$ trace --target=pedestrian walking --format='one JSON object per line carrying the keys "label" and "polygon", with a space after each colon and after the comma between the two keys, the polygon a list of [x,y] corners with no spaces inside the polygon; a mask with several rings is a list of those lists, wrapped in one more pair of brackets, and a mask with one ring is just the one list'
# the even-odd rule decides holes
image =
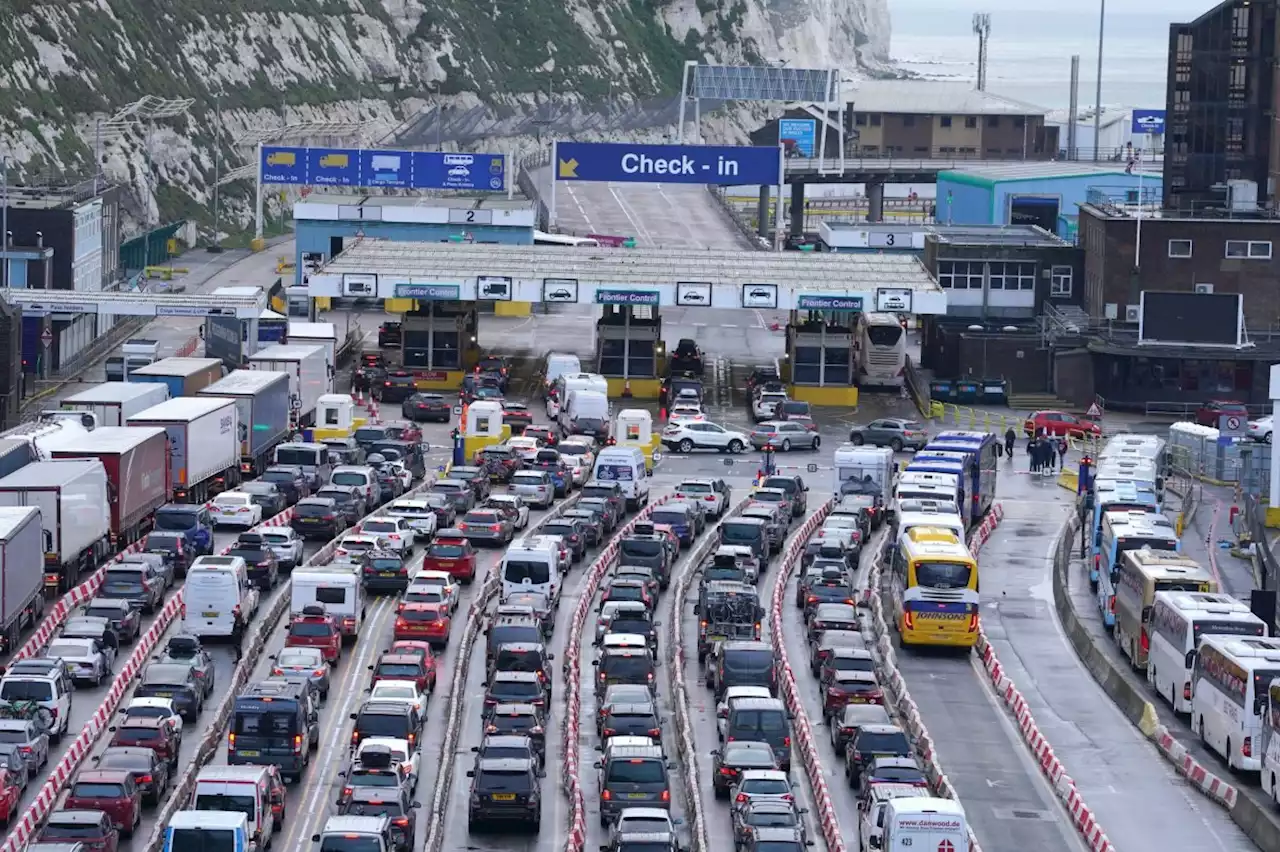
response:
{"label": "pedestrian walking", "polygon": [[1059,458],[1059,464],[1062,469],[1065,470],[1065,457],[1069,449],[1067,439],[1064,437],[1059,437],[1057,444],[1057,450]]}
{"label": "pedestrian walking", "polygon": [[1042,454],[1039,441],[1033,438],[1028,443],[1028,454],[1030,457],[1030,469],[1032,473],[1039,473],[1042,462]]}
{"label": "pedestrian walking", "polygon": [[1055,472],[1058,458],[1055,446],[1047,437],[1042,443],[1048,469],[1051,474]]}
{"label": "pedestrian walking", "polygon": [[1011,425],[1006,431],[1004,435],[1005,451],[1011,462],[1013,460],[1014,450],[1016,439],[1016,434]]}

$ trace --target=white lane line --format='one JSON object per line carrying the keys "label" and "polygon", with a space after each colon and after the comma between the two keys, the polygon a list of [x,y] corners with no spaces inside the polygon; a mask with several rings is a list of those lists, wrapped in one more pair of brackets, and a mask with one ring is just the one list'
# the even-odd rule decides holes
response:
{"label": "white lane line", "polygon": [[586,225],[589,231],[594,232],[595,230],[587,213],[571,184],[566,182],[565,187],[568,191],[570,197],[576,206],[583,221]]}
{"label": "white lane line", "polygon": [[638,217],[634,215],[629,205],[624,199],[619,187],[609,183],[609,191],[636,233],[636,237],[651,247],[656,245],[650,232]]}

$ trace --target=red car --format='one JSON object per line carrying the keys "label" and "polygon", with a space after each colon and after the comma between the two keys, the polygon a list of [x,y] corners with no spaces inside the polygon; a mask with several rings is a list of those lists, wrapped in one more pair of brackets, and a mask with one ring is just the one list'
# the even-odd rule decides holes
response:
{"label": "red car", "polygon": [[423,558],[422,570],[433,570],[446,572],[464,584],[470,584],[475,578],[477,570],[477,557],[475,549],[461,531],[456,529],[446,529],[438,532],[428,548]]}
{"label": "red car", "polygon": [[427,674],[425,691],[433,692],[437,681],[437,670],[434,649],[429,642],[417,640],[399,640],[392,643],[386,653],[391,654],[417,656],[421,661]]}
{"label": "red car", "polygon": [[14,816],[20,802],[22,792],[16,782],[17,780],[9,770],[0,768],[0,822],[7,826]]}
{"label": "red car", "polygon": [[376,665],[370,667],[373,672],[371,683],[376,683],[382,680],[414,680],[420,692],[430,692],[435,688],[436,674],[434,659],[430,658],[423,659],[419,654],[411,652],[404,653],[389,651],[381,656]]}
{"label": "red car", "polygon": [[173,767],[178,763],[181,738],[168,719],[150,717],[130,716],[125,719],[119,727],[113,726],[108,729],[114,733],[108,746],[132,746],[150,748]]}
{"label": "red car", "polygon": [[393,633],[394,639],[424,639],[439,649],[447,646],[451,627],[451,617],[446,606],[434,603],[408,602],[400,605]]}
{"label": "red car", "polygon": [[119,834],[110,816],[99,810],[67,810],[54,811],[36,838],[39,842],[49,843],[82,844],[87,852],[118,852]]}
{"label": "red car", "polygon": [[1247,408],[1242,402],[1228,400],[1209,400],[1198,408],[1196,412],[1196,420],[1197,424],[1219,428],[1220,418],[1225,415],[1236,416],[1240,418],[1242,425],[1247,423],[1249,416]]}
{"label": "red car", "polygon": [[873,672],[851,671],[835,671],[832,677],[824,684],[822,692],[824,719],[829,720],[842,714],[844,706],[851,704],[883,704],[883,694]]}
{"label": "red car", "polygon": [[126,836],[131,836],[141,820],[142,793],[129,770],[87,770],[78,775],[62,805],[69,810],[92,810],[101,811],[109,815],[114,826]]}
{"label": "red car", "polygon": [[1097,424],[1080,418],[1067,412],[1048,410],[1034,412],[1024,423],[1024,435],[1031,436],[1040,431],[1049,436],[1061,436],[1080,437],[1101,435],[1102,429]]}
{"label": "red car", "polygon": [[312,647],[320,649],[326,662],[336,666],[341,656],[342,636],[340,628],[335,618],[325,612],[321,605],[308,605],[303,608],[302,614],[294,616],[290,622],[285,642],[285,647]]}

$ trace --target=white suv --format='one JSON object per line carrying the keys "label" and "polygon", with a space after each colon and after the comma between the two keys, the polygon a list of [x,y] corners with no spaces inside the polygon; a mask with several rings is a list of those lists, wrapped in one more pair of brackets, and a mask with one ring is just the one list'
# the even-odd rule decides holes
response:
{"label": "white suv", "polygon": [[788,401],[788,396],[783,392],[763,392],[756,395],[752,403],[752,413],[756,422],[763,422],[774,418],[779,405]]}
{"label": "white suv", "polygon": [[702,501],[706,510],[706,514],[719,518],[723,516],[728,507],[727,498],[727,490],[722,482],[711,479],[692,479],[681,482],[675,489],[676,494],[690,500]]}
{"label": "white suv", "polygon": [[390,549],[398,552],[402,557],[412,553],[416,543],[416,532],[406,517],[392,515],[380,515],[364,521],[358,528],[361,534],[381,537],[389,541]]}
{"label": "white suv", "polygon": [[11,666],[0,681],[0,706],[10,707],[30,703],[40,707],[40,715],[53,739],[59,740],[69,729],[74,687],[62,660],[42,658],[19,661]]}
{"label": "white suv", "polygon": [[693,422],[691,423],[671,423],[663,431],[661,435],[662,444],[672,450],[687,453],[697,449],[713,449],[722,452],[739,453],[749,447],[748,436],[741,432],[726,429],[716,424],[705,422]]}
{"label": "white suv", "polygon": [[437,530],[438,519],[430,503],[424,500],[403,498],[392,502],[385,510],[388,516],[404,518],[415,533],[415,546],[418,538],[422,539],[424,544],[432,538]]}

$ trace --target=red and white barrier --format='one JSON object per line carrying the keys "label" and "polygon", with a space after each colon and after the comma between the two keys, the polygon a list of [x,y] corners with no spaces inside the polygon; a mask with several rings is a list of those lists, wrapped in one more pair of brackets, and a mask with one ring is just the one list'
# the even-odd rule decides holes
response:
{"label": "red and white barrier", "polygon": [[782,695],[794,718],[792,725],[796,746],[813,794],[817,812],[815,816],[823,834],[828,852],[843,852],[847,849],[838,815],[828,788],[819,750],[814,741],[812,728],[790,665],[786,644],[781,640],[783,629],[782,614],[783,604],[789,579],[800,562],[809,538],[817,531],[832,509],[834,501],[829,501],[804,522],[792,539],[785,552],[773,589],[770,610],[771,634],[775,637],[774,646],[780,662]]}
{"label": "red and white barrier", "polygon": [[1170,732],[1166,726],[1160,725],[1152,732],[1151,737],[1165,756],[1178,767],[1178,771],[1183,775],[1203,793],[1228,809],[1235,807],[1239,794],[1236,788],[1215,774],[1210,772],[1188,752],[1187,748]]}
{"label": "red and white barrier", "polygon": [[[1101,827],[1049,743],[1040,730],[1024,697],[1004,671],[981,625],[976,646],[989,677],[1011,713],[1038,766],[1066,807],[1076,828],[1093,852],[1114,852],[1115,848]],[[996,504],[971,537],[971,550],[976,553],[987,541],[1004,516],[1002,505]]]}
{"label": "red and white barrier", "polygon": [[578,762],[568,757],[578,754],[581,717],[581,697],[578,690],[581,674],[580,652],[583,630],[595,596],[606,573],[616,560],[620,551],[619,539],[627,535],[657,507],[671,499],[671,494],[653,501],[615,534],[611,543],[603,549],[587,571],[581,595],[573,614],[565,644],[564,665],[566,680],[567,709],[562,748],[568,783],[567,795],[570,803],[570,831],[566,852],[584,852],[587,836],[587,817],[583,790],[578,771]]}
{"label": "red and white barrier", "polygon": [[149,628],[142,634],[136,647],[115,679],[105,699],[68,748],[64,756],[50,774],[33,802],[14,824],[0,852],[17,852],[25,847],[47,815],[53,810],[63,789],[89,753],[112,717],[133,680],[146,665],[156,645],[182,607],[182,590],[178,591],[159,612]]}

